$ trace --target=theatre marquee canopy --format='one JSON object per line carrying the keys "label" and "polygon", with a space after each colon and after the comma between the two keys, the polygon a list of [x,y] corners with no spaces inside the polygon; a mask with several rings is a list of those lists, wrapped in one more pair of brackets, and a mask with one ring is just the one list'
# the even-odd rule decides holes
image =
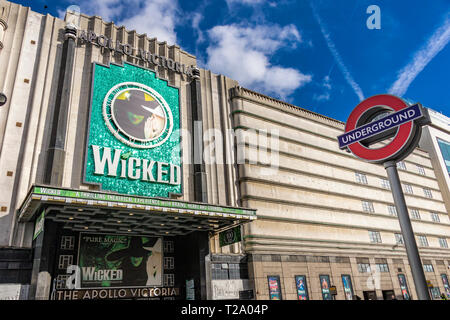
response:
{"label": "theatre marquee canopy", "polygon": [[166,199],[142,197],[114,194],[110,193],[59,188],[35,185],[31,189],[18,212],[19,222],[28,222],[33,221],[44,212],[45,219],[64,224],[64,228],[85,232],[89,231],[146,235],[157,236],[170,236],[183,235],[196,231],[207,231],[218,232],[231,226],[250,221],[256,219],[256,210],[244,208],[220,206]]}

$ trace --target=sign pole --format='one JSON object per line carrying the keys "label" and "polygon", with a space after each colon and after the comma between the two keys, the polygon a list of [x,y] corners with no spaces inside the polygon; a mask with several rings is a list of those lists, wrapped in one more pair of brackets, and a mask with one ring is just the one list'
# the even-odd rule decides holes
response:
{"label": "sign pole", "polygon": [[420,300],[430,300],[427,284],[414,235],[405,200],[403,192],[397,170],[396,161],[388,161],[384,163],[390,183],[393,196],[404,241],[408,259],[411,269],[417,295]]}

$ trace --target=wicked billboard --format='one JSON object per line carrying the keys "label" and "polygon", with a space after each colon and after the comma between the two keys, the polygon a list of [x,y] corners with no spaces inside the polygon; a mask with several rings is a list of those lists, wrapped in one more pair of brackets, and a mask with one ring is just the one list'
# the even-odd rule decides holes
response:
{"label": "wicked billboard", "polygon": [[80,283],[81,288],[127,287],[145,287],[162,286],[162,267],[163,262],[162,251],[162,239],[154,237],[131,236],[121,235],[89,234],[81,234],[80,239],[79,253]]}
{"label": "wicked billboard", "polygon": [[99,184],[103,190],[109,190],[124,194],[131,194],[149,197],[167,197],[171,194],[180,194],[182,177],[181,166],[180,131],[180,108],[178,88],[172,87],[164,80],[158,79],[153,71],[126,63],[122,66],[115,65],[105,66],[94,63],[91,105],[84,177],[86,183]]}

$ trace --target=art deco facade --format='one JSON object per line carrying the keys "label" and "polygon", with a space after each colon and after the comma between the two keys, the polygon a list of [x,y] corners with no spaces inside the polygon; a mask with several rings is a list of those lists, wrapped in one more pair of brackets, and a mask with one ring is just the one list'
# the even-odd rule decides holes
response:
{"label": "art deco facade", "polygon": [[[196,57],[179,48],[102,20],[98,17],[79,16],[77,31],[66,23],[75,21],[70,13],[65,21],[36,13],[25,7],[2,0],[0,4],[0,42],[0,88],[9,100],[0,110],[0,288],[0,292],[31,299],[73,299],[111,293],[111,284],[76,291],[66,288],[67,266],[84,264],[89,242],[98,241],[104,233],[117,240],[129,239],[129,251],[134,247],[134,239],[161,239],[160,248],[154,243],[153,251],[161,253],[161,284],[153,287],[133,285],[147,291],[131,298],[220,299],[241,298],[324,299],[332,298],[326,287],[336,286],[337,299],[360,297],[389,298],[391,294],[416,297],[414,287],[384,168],[363,162],[338,148],[336,137],[343,132],[343,123],[240,87],[237,81],[196,67]],[[181,139],[181,191],[143,195],[131,187],[125,192],[111,191],[89,175],[90,156],[95,148],[90,145],[96,134],[129,152],[104,163],[128,164],[128,178],[125,169],[116,173],[123,179],[120,188],[133,185],[137,168],[144,170],[140,148],[128,149],[136,143],[134,138],[121,145],[119,132],[105,134],[108,115],[96,124],[95,101],[104,97],[96,93],[109,90],[116,76],[141,87],[131,89],[171,101],[170,92],[178,92],[178,108],[172,109],[174,120],[178,115],[180,132],[166,131]],[[449,276],[450,252],[447,245],[450,223],[443,190],[429,154],[420,148],[398,166],[426,274],[435,294],[446,291],[442,275]],[[241,224],[242,242],[224,246],[219,243],[219,232]],[[169,179],[165,180],[162,160],[153,182],[169,190]],[[129,114],[129,121],[137,125],[142,120],[139,115]],[[118,95],[98,105],[100,110],[123,95]],[[122,289],[115,298],[131,297],[129,291]]]}
{"label": "art deco facade", "polygon": [[[319,279],[320,275],[329,275],[331,285],[337,286],[337,299],[344,299],[342,275],[350,275],[354,293],[360,297],[372,295],[374,291],[378,299],[389,297],[391,289],[399,298],[401,294],[398,274],[405,274],[410,293],[414,299],[415,291],[404,247],[399,239],[401,233],[385,169],[380,165],[370,165],[337,148],[336,137],[343,132],[344,124],[334,120],[245,89],[234,88],[232,98],[235,127],[262,130],[278,130],[279,169],[272,170],[262,163],[239,165],[239,177],[241,196],[244,205],[258,209],[258,219],[245,227],[245,251],[248,255],[257,295],[263,299],[269,298],[267,276],[280,276],[283,297],[287,299],[297,299],[295,275],[306,275],[310,299],[323,299]],[[449,259],[448,236],[450,229],[449,217],[429,154],[417,148],[413,153],[398,165],[399,172],[423,264],[427,266],[425,276],[441,293],[446,291],[440,274],[448,274]],[[257,146],[246,144],[248,151]]]}

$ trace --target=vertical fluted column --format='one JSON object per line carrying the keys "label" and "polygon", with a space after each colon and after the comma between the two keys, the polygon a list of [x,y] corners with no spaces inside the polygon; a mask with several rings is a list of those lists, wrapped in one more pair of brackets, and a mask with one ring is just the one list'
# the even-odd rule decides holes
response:
{"label": "vertical fluted column", "polygon": [[47,156],[45,176],[45,183],[52,185],[59,186],[62,184],[64,170],[65,152],[65,144],[70,100],[75,50],[76,44],[76,28],[71,25],[67,25],[65,29],[65,40],[63,46],[57,90],[55,104],[53,109],[52,128]]}
{"label": "vertical fluted column", "polygon": [[208,203],[207,184],[204,159],[203,158],[203,129],[202,131],[203,124],[201,90],[200,75],[200,71],[198,68],[194,67],[192,71],[193,75],[192,80],[190,84],[191,90],[192,125],[193,164],[194,170],[194,201]]}

